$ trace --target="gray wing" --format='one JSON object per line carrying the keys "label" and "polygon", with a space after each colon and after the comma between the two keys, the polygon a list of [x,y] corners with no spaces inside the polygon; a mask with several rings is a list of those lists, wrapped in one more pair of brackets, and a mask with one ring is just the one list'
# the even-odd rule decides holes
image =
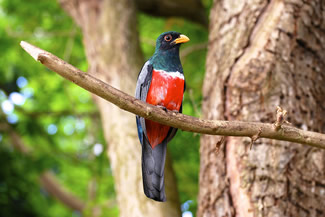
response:
{"label": "gray wing", "polygon": [[[138,76],[138,80],[137,81],[135,97],[140,100],[146,102],[146,100],[149,88],[151,83],[153,67],[151,63],[148,61],[147,61],[142,68]],[[142,117],[136,116],[137,120],[137,122],[139,122],[142,129],[141,130],[147,138],[146,128],[145,121],[146,120]],[[140,142],[144,140],[140,138]]]}

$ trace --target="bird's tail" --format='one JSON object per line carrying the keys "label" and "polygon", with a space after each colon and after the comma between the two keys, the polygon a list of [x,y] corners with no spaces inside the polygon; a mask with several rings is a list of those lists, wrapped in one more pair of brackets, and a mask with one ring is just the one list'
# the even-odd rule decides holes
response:
{"label": "bird's tail", "polygon": [[164,182],[164,169],[166,154],[167,145],[167,141],[164,141],[153,149],[145,137],[144,139],[142,149],[142,170],[143,182],[144,192],[146,196],[154,200],[162,202],[166,201]]}

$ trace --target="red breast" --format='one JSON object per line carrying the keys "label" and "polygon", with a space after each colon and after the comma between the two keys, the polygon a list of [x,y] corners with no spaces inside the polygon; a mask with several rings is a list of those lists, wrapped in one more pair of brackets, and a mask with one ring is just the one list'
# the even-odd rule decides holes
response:
{"label": "red breast", "polygon": [[[184,76],[179,72],[167,72],[160,70],[153,70],[152,75],[152,79],[150,87],[147,96],[146,102],[153,105],[158,105],[163,106],[170,110],[175,110],[179,111],[183,99],[184,83]],[[146,125],[147,135],[152,148],[161,143],[166,137],[170,128],[169,126],[162,125],[158,123],[148,120],[146,120]]]}

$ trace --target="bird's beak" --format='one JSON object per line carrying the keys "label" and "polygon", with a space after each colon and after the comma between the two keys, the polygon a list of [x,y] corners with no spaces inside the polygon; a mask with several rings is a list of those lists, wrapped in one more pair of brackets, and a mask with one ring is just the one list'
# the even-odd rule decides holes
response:
{"label": "bird's beak", "polygon": [[185,43],[191,40],[185,35],[181,34],[180,36],[173,41],[173,43],[177,44],[181,43]]}

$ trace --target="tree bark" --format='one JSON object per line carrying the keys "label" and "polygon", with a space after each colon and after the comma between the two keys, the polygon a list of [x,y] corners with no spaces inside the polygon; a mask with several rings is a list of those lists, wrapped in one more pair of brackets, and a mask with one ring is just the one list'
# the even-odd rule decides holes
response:
{"label": "tree bark", "polygon": [[[81,27],[84,39],[85,48],[89,66],[88,71],[96,77],[127,93],[134,95],[136,81],[137,75],[144,61],[139,45],[136,21],[136,12],[134,2],[127,0],[121,0],[117,1],[109,0],[103,1],[61,0],[60,2],[65,10],[72,16],[77,24]],[[170,161],[168,159],[165,170],[167,203],[158,203],[146,198],[143,192],[141,173],[141,146],[138,140],[136,131],[135,116],[122,110],[102,99],[94,95],[93,97],[99,109],[101,115],[104,133],[108,146],[108,154],[113,172],[118,203],[121,217],[138,216],[151,216],[154,212],[156,217],[161,216],[180,216],[180,206],[175,178]]]}
{"label": "tree bark", "polygon": [[[292,0],[251,0],[247,1],[225,0],[215,0],[211,13],[207,68],[203,91],[203,113],[205,119],[217,119],[271,122],[275,121],[275,111],[277,104],[289,111],[288,119],[294,126],[324,133],[325,121],[325,69],[325,2],[321,0],[308,1]],[[301,145],[292,145],[288,142],[272,141],[268,139],[259,139],[249,151],[250,141],[245,138],[228,137],[219,154],[215,155],[215,146],[220,138],[213,136],[203,135],[201,139],[200,186],[198,216],[303,216],[325,216],[325,151]]]}

